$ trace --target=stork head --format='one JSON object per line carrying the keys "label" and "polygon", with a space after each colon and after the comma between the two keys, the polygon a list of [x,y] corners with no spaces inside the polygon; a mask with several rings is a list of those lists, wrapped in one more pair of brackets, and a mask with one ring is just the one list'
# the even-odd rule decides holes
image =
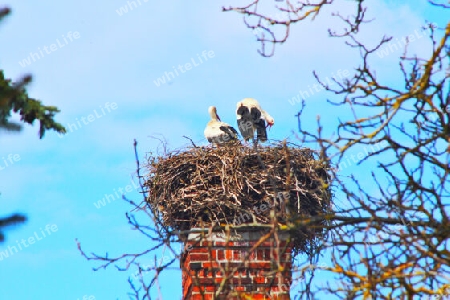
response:
{"label": "stork head", "polygon": [[274,119],[272,117],[268,117],[266,120],[267,123],[266,128],[269,128],[269,131],[270,129],[274,124]]}
{"label": "stork head", "polygon": [[215,106],[210,106],[208,110],[209,113],[212,119],[215,120],[221,121],[221,120],[218,114],[217,115],[217,110]]}

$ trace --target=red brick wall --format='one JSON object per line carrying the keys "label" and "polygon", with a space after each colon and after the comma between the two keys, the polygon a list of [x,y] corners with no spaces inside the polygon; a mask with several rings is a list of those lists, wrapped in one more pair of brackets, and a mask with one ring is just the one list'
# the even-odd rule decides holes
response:
{"label": "red brick wall", "polygon": [[[264,234],[253,231],[239,234],[243,237],[239,240],[215,236],[198,240],[198,235],[195,239],[191,236],[185,243],[185,251],[181,258],[183,296],[184,300],[236,299],[290,299],[289,293],[291,281],[291,245],[279,236],[277,243],[273,236],[261,243],[260,238]],[[257,243],[260,243],[253,251],[252,250]]]}

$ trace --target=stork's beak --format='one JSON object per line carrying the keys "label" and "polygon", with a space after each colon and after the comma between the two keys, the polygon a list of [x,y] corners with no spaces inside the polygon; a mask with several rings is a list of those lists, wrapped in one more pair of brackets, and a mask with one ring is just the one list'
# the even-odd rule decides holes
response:
{"label": "stork's beak", "polygon": [[221,120],[218,114],[216,114],[217,119],[220,121],[221,121]]}
{"label": "stork's beak", "polygon": [[267,127],[270,131],[271,128],[274,124],[275,123],[267,123],[266,129]]}

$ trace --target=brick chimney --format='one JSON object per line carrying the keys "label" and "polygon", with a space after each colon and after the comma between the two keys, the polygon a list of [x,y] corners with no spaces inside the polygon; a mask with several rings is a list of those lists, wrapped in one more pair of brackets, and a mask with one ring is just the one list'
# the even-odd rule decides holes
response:
{"label": "brick chimney", "polygon": [[[185,251],[181,257],[183,300],[254,299],[267,299],[290,300],[290,286],[292,281],[291,268],[292,264],[291,257],[292,244],[288,241],[289,235],[285,233],[278,233],[276,237],[266,228],[248,226],[244,227],[240,226],[239,229],[232,229],[226,233],[213,233],[208,236],[206,232],[200,233],[192,233],[185,237]],[[200,229],[193,229],[192,232],[201,231]]]}

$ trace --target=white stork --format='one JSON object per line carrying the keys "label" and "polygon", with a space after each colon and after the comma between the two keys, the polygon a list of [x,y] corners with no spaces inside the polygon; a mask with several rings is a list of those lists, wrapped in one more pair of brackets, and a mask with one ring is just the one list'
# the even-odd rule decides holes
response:
{"label": "white stork", "polygon": [[204,131],[204,134],[206,138],[210,143],[214,143],[218,145],[223,145],[232,141],[237,140],[238,136],[238,132],[231,126],[227,123],[221,122],[220,118],[217,113],[217,110],[215,106],[210,106],[208,110],[211,117],[211,119],[208,123]]}
{"label": "white stork", "polygon": [[[246,98],[241,101],[237,103],[237,108],[236,112],[237,118],[237,122],[240,132],[246,142],[250,139],[253,139],[255,147],[258,140],[262,142],[267,141],[267,132],[266,128],[274,125],[274,119],[265,111],[261,107],[257,100],[250,98]],[[257,140],[254,140],[254,131],[256,131],[257,136]]]}

